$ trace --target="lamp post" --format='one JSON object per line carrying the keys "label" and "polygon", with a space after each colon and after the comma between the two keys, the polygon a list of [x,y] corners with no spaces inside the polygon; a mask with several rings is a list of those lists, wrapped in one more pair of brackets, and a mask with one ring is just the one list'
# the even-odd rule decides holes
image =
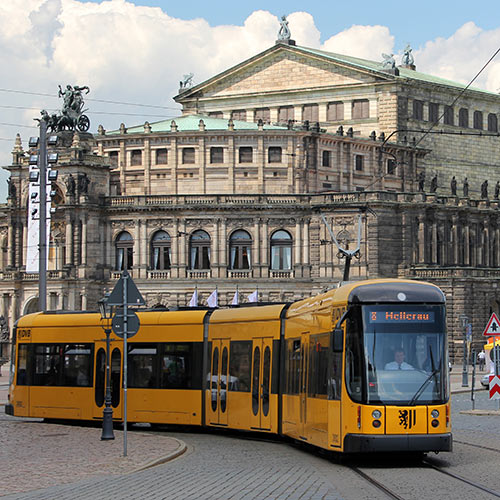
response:
{"label": "lamp post", "polygon": [[111,335],[110,321],[112,317],[112,309],[108,302],[108,297],[106,296],[98,302],[102,322],[103,320],[105,326],[101,325],[106,335],[106,378],[105,401],[105,406],[103,410],[103,419],[101,440],[114,440],[113,425],[113,411],[111,403],[110,372],[110,333]]}

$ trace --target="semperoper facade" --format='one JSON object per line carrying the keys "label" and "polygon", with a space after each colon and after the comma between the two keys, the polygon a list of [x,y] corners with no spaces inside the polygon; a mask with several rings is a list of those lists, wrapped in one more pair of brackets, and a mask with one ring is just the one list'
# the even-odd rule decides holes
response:
{"label": "semperoper facade", "polygon": [[[458,356],[463,334],[457,319],[463,312],[471,318],[476,342],[492,310],[499,313],[500,239],[499,208],[500,152],[498,134],[500,96],[434,77],[417,72],[409,46],[400,66],[390,54],[377,62],[297,46],[284,28],[276,45],[196,86],[192,84],[193,74],[185,76],[175,100],[182,105],[182,117],[107,132],[100,126],[96,135],[77,131],[58,131],[58,179],[52,186],[52,196],[47,303],[50,309],[95,309],[97,300],[114,285],[122,269],[128,269],[149,306],[185,307],[196,287],[202,304],[216,287],[221,307],[230,303],[237,288],[242,299],[257,289],[260,301],[292,301],[333,286],[342,279],[343,264],[320,217],[323,213],[343,246],[356,244],[358,214],[362,213],[362,256],[351,265],[351,279],[394,277],[431,280],[447,293],[451,353]],[[9,202],[1,210],[0,241],[2,249],[0,311],[10,326],[21,315],[37,309],[37,273],[26,273],[26,243],[29,151],[18,136],[10,166]],[[437,134],[423,134],[435,121]]]}

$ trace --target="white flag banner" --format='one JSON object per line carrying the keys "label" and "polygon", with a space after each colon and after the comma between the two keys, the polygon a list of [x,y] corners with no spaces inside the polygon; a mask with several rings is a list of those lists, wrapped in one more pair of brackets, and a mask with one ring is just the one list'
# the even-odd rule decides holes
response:
{"label": "white flag banner", "polygon": [[216,288],[210,295],[207,300],[207,305],[212,308],[218,307],[218,293]]}
{"label": "white flag banner", "polygon": [[254,303],[252,302],[258,302],[258,290],[255,290],[252,294],[248,295],[248,302]]}
{"label": "white flag banner", "polygon": [[[26,273],[39,273],[39,238],[40,216],[40,187],[39,183],[30,182],[29,187],[27,231],[27,246],[26,269]],[[47,238],[46,243],[47,252],[46,253],[48,259],[49,252],[50,232],[50,225],[51,215],[50,211],[51,203],[50,197],[51,185],[47,179],[46,204],[46,234]],[[37,165],[31,165],[29,171],[38,171]],[[47,169],[47,177],[50,170],[51,169]]]}
{"label": "white flag banner", "polygon": [[231,305],[239,305],[239,293],[237,289],[234,295],[232,300]]}
{"label": "white flag banner", "polygon": [[198,305],[198,294],[197,289],[195,289],[188,305],[190,307],[197,307]]}

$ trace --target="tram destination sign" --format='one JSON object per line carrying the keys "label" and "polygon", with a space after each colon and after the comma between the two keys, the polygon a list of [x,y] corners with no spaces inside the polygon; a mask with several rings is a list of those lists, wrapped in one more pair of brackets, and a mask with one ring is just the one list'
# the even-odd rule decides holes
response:
{"label": "tram destination sign", "polygon": [[433,323],[435,320],[435,313],[431,311],[418,311],[412,310],[408,311],[397,309],[399,310],[394,310],[388,309],[384,310],[379,309],[375,311],[370,311],[369,316],[369,322],[372,323],[398,324],[405,323],[405,324],[412,323]]}

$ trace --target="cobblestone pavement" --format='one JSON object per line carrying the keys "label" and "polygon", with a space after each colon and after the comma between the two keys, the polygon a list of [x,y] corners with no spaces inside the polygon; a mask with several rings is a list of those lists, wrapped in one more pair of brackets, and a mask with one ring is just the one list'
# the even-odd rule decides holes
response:
{"label": "cobblestone pavement", "polygon": [[[348,469],[282,442],[262,442],[229,435],[200,432],[175,434],[170,432],[154,433],[143,430],[128,432],[128,458],[123,457],[122,431],[115,431],[116,441],[101,442],[99,428],[41,423],[38,419],[17,419],[4,415],[2,407],[6,378],[0,378],[0,465],[3,475],[1,495],[8,499],[82,499],[106,498],[113,499],[157,498],[168,499],[217,499],[293,500],[372,499],[385,498],[378,491]],[[493,416],[482,417],[459,413],[471,408],[470,393],[454,394],[452,406],[456,435],[461,437],[473,431],[479,441],[481,432],[491,432]],[[497,409],[497,402],[488,401],[486,391],[479,390],[475,407],[493,411]],[[174,460],[145,470],[137,471],[155,460],[160,460],[182,451],[183,442],[187,443],[187,452]],[[456,391],[462,389],[460,374],[453,371],[452,386]]]}

